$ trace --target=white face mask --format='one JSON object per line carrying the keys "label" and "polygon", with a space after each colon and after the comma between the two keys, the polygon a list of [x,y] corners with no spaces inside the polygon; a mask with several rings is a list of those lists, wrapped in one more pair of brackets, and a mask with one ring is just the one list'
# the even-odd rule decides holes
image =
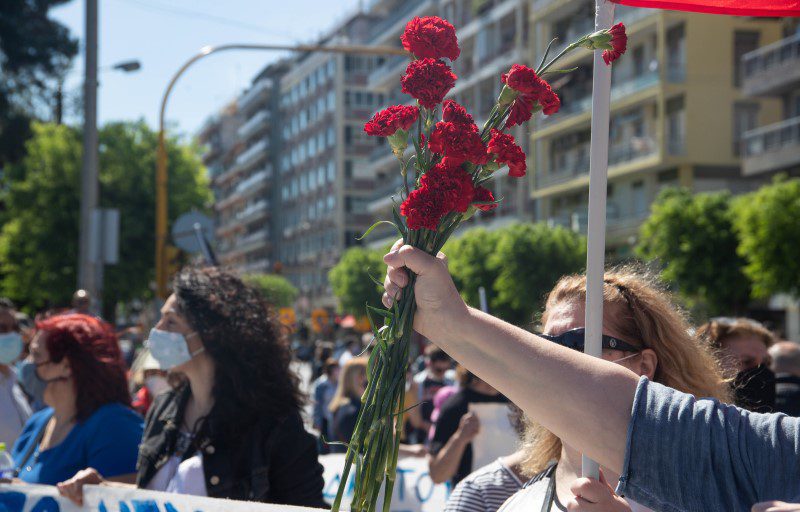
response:
{"label": "white face mask", "polygon": [[170,386],[166,378],[160,375],[151,375],[145,379],[145,386],[153,396],[161,395],[160,394],[169,390]]}
{"label": "white face mask", "polygon": [[[162,369],[168,370],[186,363],[195,356],[204,351],[203,347],[190,354],[186,339],[181,333],[165,331],[153,328],[146,343],[152,354]],[[196,336],[198,333],[192,333],[188,336]]]}
{"label": "white face mask", "polygon": [[10,364],[17,360],[21,353],[23,348],[23,343],[21,335],[15,331],[0,334],[0,364]]}

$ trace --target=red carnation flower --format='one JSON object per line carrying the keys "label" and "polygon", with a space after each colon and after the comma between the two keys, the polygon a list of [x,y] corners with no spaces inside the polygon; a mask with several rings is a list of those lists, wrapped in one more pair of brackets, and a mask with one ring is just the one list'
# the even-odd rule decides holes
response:
{"label": "red carnation flower", "polygon": [[444,100],[442,111],[442,117],[443,121],[448,122],[465,127],[477,131],[477,127],[472,116],[468,113],[464,107],[453,100]]}
{"label": "red carnation flower", "polygon": [[498,207],[499,206],[495,203],[495,199],[492,193],[488,188],[483,187],[479,187],[475,191],[474,203],[493,203],[491,204],[473,204],[478,209],[484,211],[489,211]]}
{"label": "red carnation flower", "polygon": [[410,95],[417,99],[421,105],[428,109],[432,109],[443,100],[445,96],[454,85],[457,78],[448,65],[441,61],[431,58],[427,58],[413,61],[407,66],[406,73],[401,80],[402,92]]}
{"label": "red carnation flower", "polygon": [[531,118],[536,99],[533,95],[527,94],[519,94],[512,104],[505,126],[507,128],[517,125],[521,125],[526,122]]}
{"label": "red carnation flower", "polygon": [[442,121],[437,123],[430,135],[428,146],[432,152],[443,155],[450,164],[460,164],[467,161],[477,164],[482,164],[488,162],[488,157],[485,146],[474,124],[470,125],[463,125],[450,122]]}
{"label": "red carnation flower", "polygon": [[436,59],[445,57],[453,61],[457,59],[460,53],[455,30],[452,24],[445,20],[436,16],[416,17],[409,21],[401,38],[402,46],[419,59],[430,58]]}
{"label": "red carnation flower", "polygon": [[489,141],[488,148],[489,153],[495,154],[495,160],[501,164],[507,164],[509,168],[509,176],[516,177],[523,177],[526,173],[526,159],[525,154],[521,148],[517,145],[513,136],[503,133],[496,129],[492,129],[491,133],[492,137]]}
{"label": "red carnation flower", "polygon": [[624,24],[622,23],[618,23],[611,27],[608,32],[612,36],[609,43],[613,48],[613,50],[603,50],[602,57],[607,66],[609,65],[625,53],[627,44],[627,37]]}
{"label": "red carnation flower", "polygon": [[400,206],[400,213],[406,217],[406,222],[409,229],[416,230],[424,228],[432,230],[436,230],[441,219],[445,215],[446,211],[442,208],[441,202],[435,193],[427,187],[421,187],[411,192],[408,197]]}
{"label": "red carnation flower", "polygon": [[560,99],[555,92],[551,90],[549,86],[547,92],[540,96],[539,101],[545,115],[550,115],[555,113],[559,110],[561,103]]}
{"label": "red carnation flower", "polygon": [[518,64],[513,64],[509,72],[506,74],[501,75],[502,82],[520,93],[537,95],[543,92],[548,87],[546,82],[536,75],[534,70],[526,66]]}
{"label": "red carnation flower", "polygon": [[398,130],[408,130],[413,124],[417,120],[419,112],[417,107],[412,106],[396,105],[387,108],[376,113],[371,120],[364,125],[364,131],[369,135],[387,137],[393,135]]}
{"label": "red carnation flower", "polygon": [[471,175],[462,169],[460,165],[443,161],[429,169],[420,180],[421,187],[426,187],[432,190],[446,214],[452,211],[466,212],[473,200],[475,192]]}

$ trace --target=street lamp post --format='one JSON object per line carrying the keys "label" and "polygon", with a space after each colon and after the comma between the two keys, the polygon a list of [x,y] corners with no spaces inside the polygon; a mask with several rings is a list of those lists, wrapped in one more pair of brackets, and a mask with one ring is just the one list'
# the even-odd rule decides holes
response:
{"label": "street lamp post", "polygon": [[162,299],[166,299],[168,293],[167,286],[167,257],[166,253],[167,241],[168,208],[167,189],[168,184],[167,161],[165,134],[165,118],[167,103],[174,87],[179,78],[196,62],[214,53],[233,50],[287,51],[306,52],[318,51],[328,53],[344,53],[366,55],[395,55],[410,56],[408,52],[401,48],[377,46],[347,45],[333,45],[329,46],[313,45],[298,45],[294,46],[284,45],[252,44],[227,44],[225,45],[203,47],[199,52],[184,63],[170,80],[163,95],[159,115],[159,133],[157,154],[156,189],[156,296]]}

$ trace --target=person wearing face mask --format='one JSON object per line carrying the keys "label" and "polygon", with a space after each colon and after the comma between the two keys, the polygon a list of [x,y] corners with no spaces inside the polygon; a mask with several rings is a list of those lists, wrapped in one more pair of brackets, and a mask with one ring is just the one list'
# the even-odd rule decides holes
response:
{"label": "person wearing face mask", "polygon": [[[732,400],[717,362],[708,348],[695,342],[689,334],[688,324],[655,279],[635,269],[625,267],[605,273],[602,347],[604,360],[621,365],[639,375],[699,397],[713,397],[723,401]],[[528,423],[525,435],[525,461],[521,466],[531,479],[524,489],[512,497],[499,509],[503,512],[543,511],[576,510],[588,510],[586,501],[578,496],[591,497],[597,510],[637,512],[651,510],[635,502],[615,495],[606,482],[615,482],[620,478],[614,471],[603,467],[603,481],[577,480],[581,473],[581,454],[549,431],[533,423]],[[561,278],[548,296],[542,318],[543,332],[540,337],[566,347],[583,351],[585,335],[585,276],[573,275]]]}
{"label": "person wearing face mask", "polygon": [[139,388],[135,394],[132,405],[141,415],[146,415],[152,405],[155,397],[169,390],[170,386],[167,379],[167,372],[161,369],[160,364],[155,359],[149,351],[143,354],[142,361],[134,373],[134,381]]}
{"label": "person wearing face mask", "polygon": [[0,442],[4,442],[9,447],[13,445],[31,414],[31,409],[17,381],[16,375],[12,365],[19,359],[23,351],[23,341],[17,323],[13,303],[4,298],[0,303]]}
{"label": "person wearing face mask", "polygon": [[[216,268],[184,269],[175,277],[172,294],[161,308],[161,318],[149,335],[147,346],[161,368],[183,377],[183,383],[156,398],[148,414],[138,459],[136,488],[212,497],[293,505],[327,507],[323,497],[323,467],[318,463],[316,439],[305,430],[300,413],[305,399],[299,389],[299,379],[290,368],[291,354],[280,323],[260,292],[232,274]],[[111,485],[102,471],[88,467],[57,486],[61,494],[81,504],[84,484]]]}
{"label": "person wearing face mask", "polygon": [[696,334],[700,340],[708,345],[716,354],[722,365],[725,376],[730,379],[736,402],[740,407],[756,412],[767,413],[775,411],[776,389],[775,375],[769,366],[769,349],[775,341],[772,333],[760,323],[750,319],[744,318],[716,317],[699,327]]}
{"label": "person wearing face mask", "polygon": [[47,407],[30,417],[12,450],[17,476],[25,482],[54,485],[87,466],[97,467],[110,477],[130,481],[134,477],[138,447],[142,434],[142,418],[131,409],[124,367],[116,337],[111,327],[95,317],[79,314],[70,314],[51,317],[38,323],[30,348],[38,379],[45,383],[43,397]]}

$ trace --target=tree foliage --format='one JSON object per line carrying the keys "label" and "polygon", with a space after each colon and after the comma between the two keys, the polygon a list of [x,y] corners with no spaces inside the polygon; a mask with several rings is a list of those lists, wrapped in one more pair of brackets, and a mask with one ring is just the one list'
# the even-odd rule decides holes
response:
{"label": "tree foliage", "polygon": [[[78,250],[81,152],[81,133],[75,128],[35,123],[33,136],[26,144],[26,155],[21,161],[6,168],[7,187],[0,197],[6,203],[5,222],[0,233],[0,293],[32,308],[66,304],[75,287]],[[158,136],[142,122],[109,124],[100,130],[100,206],[120,209],[120,264],[105,267],[104,305],[108,311],[116,302],[151,296],[150,282],[154,279],[155,223],[155,153]],[[174,138],[168,141],[169,175],[169,206],[170,222],[186,211],[205,207],[211,196],[197,147],[179,144]]]}
{"label": "tree foliage", "polygon": [[30,121],[42,108],[42,98],[52,98],[57,81],[62,78],[78,49],[77,39],[70,37],[67,27],[47,17],[51,8],[68,2],[70,0],[4,0],[0,5],[0,74],[3,78],[0,82],[0,166],[21,158],[25,140],[31,135]]}
{"label": "tree foliage", "polygon": [[491,313],[509,322],[522,326],[530,325],[534,320],[534,315],[542,311],[546,295],[563,275],[579,272],[585,267],[586,257],[586,241],[584,237],[562,227],[551,228],[542,222],[535,224],[515,224],[503,230],[487,264],[498,273],[493,285],[494,297],[489,300],[493,307]]}
{"label": "tree foliage", "polygon": [[250,274],[243,277],[246,282],[256,287],[271,304],[278,308],[287,307],[291,307],[297,298],[299,292],[297,288],[288,281],[285,277],[274,274]]}
{"label": "tree foliage", "polygon": [[800,179],[795,178],[788,180],[779,178],[769,185],[735,200],[734,208],[736,215],[734,224],[740,239],[738,254],[747,261],[744,272],[753,282],[753,292],[756,297],[767,297],[772,294],[787,293],[796,297],[800,296],[800,193]]}
{"label": "tree foliage", "polygon": [[710,315],[728,315],[741,313],[747,304],[750,292],[750,281],[742,272],[745,262],[737,253],[738,238],[733,226],[734,218],[730,194],[726,192],[694,194],[685,189],[670,188],[662,191],[652,206],[652,213],[640,228],[640,240],[636,250],[638,255],[649,260],[656,260],[663,267],[662,276],[666,281],[673,284],[691,307]]}
{"label": "tree foliage", "polygon": [[328,276],[334,295],[338,298],[341,312],[362,316],[366,313],[365,306],[381,307],[381,297],[383,290],[370,277],[382,281],[386,270],[386,266],[383,261],[384,252],[362,247],[353,247],[346,250],[339,261],[330,271]]}
{"label": "tree foliage", "polygon": [[456,285],[465,301],[473,307],[479,307],[479,287],[485,287],[489,311],[493,312],[498,305],[496,301],[496,296],[493,292],[493,286],[498,274],[498,268],[489,265],[491,255],[496,251],[496,247],[500,237],[500,231],[490,231],[483,228],[475,228],[467,231],[462,235],[448,241],[443,250],[448,258],[448,265]]}

